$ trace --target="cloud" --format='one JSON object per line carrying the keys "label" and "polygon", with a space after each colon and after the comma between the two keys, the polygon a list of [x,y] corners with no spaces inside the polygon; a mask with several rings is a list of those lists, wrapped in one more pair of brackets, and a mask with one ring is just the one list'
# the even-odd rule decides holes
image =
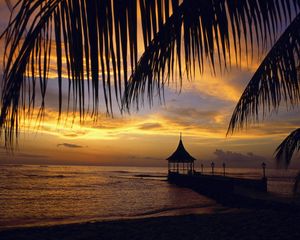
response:
{"label": "cloud", "polygon": [[157,129],[162,127],[162,124],[158,123],[144,123],[140,125],[139,128],[139,129],[144,130],[148,130]]}
{"label": "cloud", "polygon": [[266,162],[268,161],[265,157],[257,155],[251,152],[249,152],[245,154],[240,153],[231,151],[225,151],[221,149],[216,149],[214,153],[216,157],[215,161],[219,163],[223,163],[224,162],[230,166],[231,167],[241,167],[239,166],[246,167],[260,167],[260,166],[262,162]]}
{"label": "cloud", "polygon": [[196,107],[186,107],[182,106],[184,107],[171,107],[166,110],[165,117],[167,117],[171,120],[179,122],[183,122],[184,126],[188,121],[191,124],[196,125],[217,124],[222,126],[223,128],[224,124],[224,118],[226,117],[225,113],[218,110],[203,110]]}
{"label": "cloud", "polygon": [[40,159],[44,158],[48,158],[50,156],[44,155],[32,154],[24,153],[20,153],[16,155],[19,157],[24,158],[36,158]]}
{"label": "cloud", "polygon": [[57,147],[64,146],[62,147],[73,148],[81,148],[85,147],[80,145],[67,143],[63,143],[61,144],[57,144]]}
{"label": "cloud", "polygon": [[218,111],[214,111],[208,110],[209,111],[203,110],[205,111],[192,107],[171,107],[167,109],[167,113],[168,112],[172,114],[190,118],[195,119],[207,118],[210,119],[214,117],[220,113]]}

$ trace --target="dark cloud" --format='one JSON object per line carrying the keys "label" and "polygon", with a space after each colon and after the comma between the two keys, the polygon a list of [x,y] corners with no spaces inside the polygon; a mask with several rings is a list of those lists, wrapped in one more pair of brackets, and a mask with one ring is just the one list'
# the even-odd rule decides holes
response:
{"label": "dark cloud", "polygon": [[[185,125],[195,125],[216,124],[215,118],[219,116],[223,116],[225,114],[219,110],[213,110],[201,109],[198,107],[173,106],[172,106],[167,108],[165,112],[163,113],[164,117],[169,119],[172,120],[176,119],[176,122],[181,123]],[[223,123],[218,123],[221,124],[223,127]]]}
{"label": "dark cloud", "polygon": [[225,115],[223,111],[217,110],[211,110],[203,109],[203,110],[198,107],[170,106],[163,112],[161,114],[163,118],[170,122],[174,122],[181,127],[182,130],[188,130],[197,129],[206,130],[209,132],[224,132],[224,127],[227,123],[225,119]]}
{"label": "dark cloud", "polygon": [[171,107],[167,109],[167,112],[172,113],[170,114],[178,115],[186,117],[199,119],[200,118],[211,118],[219,114],[219,112],[218,111],[204,110],[205,111],[192,107]]}
{"label": "dark cloud", "polygon": [[159,123],[143,123],[145,124],[141,124],[139,127],[139,129],[144,130],[149,130],[161,128],[163,126]]}
{"label": "dark cloud", "polygon": [[50,156],[44,155],[32,154],[24,153],[20,153],[16,155],[19,157],[24,158],[36,158],[40,159],[47,158]]}
{"label": "dark cloud", "polygon": [[63,136],[65,137],[72,138],[81,137],[85,135],[87,133],[84,131],[75,131],[77,132],[68,133],[64,133]]}
{"label": "dark cloud", "polygon": [[64,146],[62,147],[73,148],[81,148],[85,147],[80,145],[67,143],[63,143],[61,144],[57,144],[57,147]]}
{"label": "dark cloud", "polygon": [[224,162],[231,167],[260,167],[260,166],[262,162],[266,162],[268,161],[265,157],[257,155],[251,152],[244,154],[236,152],[229,151],[225,151],[221,149],[216,149],[214,153],[216,157],[215,161],[218,163],[222,163]]}

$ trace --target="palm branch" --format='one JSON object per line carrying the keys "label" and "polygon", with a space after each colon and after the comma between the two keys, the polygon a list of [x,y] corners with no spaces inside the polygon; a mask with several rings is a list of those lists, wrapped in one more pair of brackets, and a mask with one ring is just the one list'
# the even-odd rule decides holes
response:
{"label": "palm branch", "polygon": [[[231,61],[231,48],[233,48],[237,59],[240,54],[243,39],[247,50],[252,51],[255,43],[262,48],[267,41],[272,41],[281,22],[289,21],[293,9],[297,9],[299,0],[247,0],[243,1],[221,0],[183,0],[179,5],[179,0],[41,0],[24,0],[18,2],[14,9],[10,23],[2,36],[5,40],[4,66],[0,121],[1,133],[4,133],[6,143],[12,142],[14,135],[18,133],[18,122],[25,108],[30,112],[35,106],[36,92],[39,91],[41,96],[41,110],[45,108],[48,76],[52,59],[51,55],[54,51],[58,86],[58,101],[59,115],[62,110],[62,92],[63,68],[67,69],[68,89],[68,105],[72,102],[74,112],[78,112],[81,117],[86,115],[85,80],[87,80],[89,97],[93,104],[92,115],[97,116],[99,105],[99,92],[101,87],[107,112],[111,114],[113,106],[113,94],[119,102],[125,90],[124,104],[129,107],[130,102],[147,92],[151,103],[154,87],[159,91],[174,72],[179,68],[179,80],[182,78],[182,62],[185,61],[185,71],[190,76],[197,60],[199,69],[204,69],[204,59],[207,58],[214,69],[216,59],[225,64]],[[138,11],[141,16],[141,29],[143,36],[145,52],[138,62],[138,47],[137,34],[138,30],[137,17]],[[128,82],[128,70],[131,66],[132,74]]]}
{"label": "palm branch", "polygon": [[217,64],[221,67],[227,68],[232,62],[232,58],[238,65],[242,54],[242,46],[247,56],[250,52],[252,56],[254,48],[264,49],[267,42],[275,42],[276,35],[281,23],[288,23],[291,17],[292,9],[297,12],[299,5],[299,1],[232,1],[228,0],[210,1],[205,1],[189,0],[182,3],[177,10],[166,22],[164,26],[156,35],[141,57],[133,73],[130,78],[128,87],[124,97],[124,102],[128,105],[133,102],[138,106],[140,102],[144,103],[145,93],[147,94],[147,99],[151,104],[155,89],[159,97],[163,93],[164,85],[169,84],[170,77],[172,81],[174,77],[174,72],[178,72],[177,78],[181,81],[183,72],[185,72],[188,78],[194,74],[196,66],[203,73],[207,60],[214,72]]}
{"label": "palm branch", "polygon": [[50,68],[51,55],[54,51],[58,86],[58,103],[59,115],[62,110],[62,90],[63,72],[66,68],[68,83],[68,105],[73,102],[73,112],[79,112],[80,117],[85,116],[86,104],[86,91],[92,100],[93,106],[92,115],[96,116],[98,112],[99,98],[99,92],[101,87],[104,97],[105,105],[108,113],[112,113],[112,98],[113,92],[118,102],[127,85],[128,73],[128,67],[134,68],[138,60],[137,21],[137,14],[140,13],[142,17],[142,29],[145,45],[161,27],[171,13],[170,9],[177,7],[178,1],[174,0],[170,5],[169,0],[156,0],[146,1],[140,0],[140,6],[138,10],[137,0],[24,0],[18,2],[14,9],[9,25],[1,36],[5,41],[4,67],[1,106],[0,123],[1,132],[5,133],[5,141],[9,143],[18,131],[18,122],[21,115],[21,110],[27,108],[30,113],[35,106],[36,92],[40,90],[41,98],[41,110],[44,110],[48,76]]}
{"label": "palm branch", "polygon": [[245,89],[233,113],[229,126],[228,133],[232,132],[236,129],[242,128],[250,122],[258,120],[260,115],[259,108],[262,107],[262,114],[264,115],[268,112],[278,109],[283,100],[286,104],[292,107],[299,104],[300,96],[300,81],[298,74],[299,70],[300,50],[300,13],[288,27],[275,44],[266,56]]}
{"label": "palm branch", "polygon": [[[288,27],[269,52],[246,87],[232,115],[228,130],[228,133],[233,133],[234,130],[243,128],[249,123],[259,120],[259,116],[271,111],[277,111],[283,101],[288,106],[294,107],[299,104],[300,98],[300,81],[299,72],[300,50],[300,13]],[[286,168],[289,164],[295,151],[299,151],[300,135],[300,128],[290,134],[277,148],[275,152],[275,157],[278,164],[283,164]],[[261,112],[258,110],[262,108]]]}
{"label": "palm branch", "polygon": [[290,164],[292,157],[295,151],[299,151],[300,149],[300,129],[298,128],[289,134],[284,140],[277,148],[275,152],[276,154],[276,158],[278,165],[283,165],[286,167]]}

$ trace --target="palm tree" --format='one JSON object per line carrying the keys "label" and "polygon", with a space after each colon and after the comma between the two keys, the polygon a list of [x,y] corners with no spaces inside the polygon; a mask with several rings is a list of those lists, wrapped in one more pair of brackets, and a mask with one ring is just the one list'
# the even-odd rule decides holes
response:
{"label": "palm tree", "polygon": [[[59,116],[62,111],[62,82],[65,77],[68,81],[68,108],[72,102],[72,111],[79,114],[82,118],[87,114],[86,89],[93,104],[91,114],[96,117],[99,109],[101,87],[107,112],[112,114],[114,97],[122,110],[129,109],[133,101],[138,105],[144,101],[145,93],[151,105],[155,91],[161,96],[163,87],[174,79],[174,75],[178,73],[180,83],[184,73],[189,77],[193,76],[196,68],[203,72],[207,60],[214,72],[216,64],[228,68],[234,61],[238,64],[241,58],[243,45],[247,55],[253,55],[254,48],[264,49],[267,42],[274,42],[282,23],[290,23],[293,14],[297,13],[300,5],[299,0],[246,0],[242,1],[232,0],[126,0],[24,0],[18,2],[14,7],[9,25],[2,35],[5,41],[4,66],[0,121],[0,128],[8,145],[18,133],[19,119],[24,116],[25,109],[30,113],[34,110],[37,91],[41,96],[41,112],[44,108],[49,70],[57,73],[57,85]],[[139,60],[137,34],[142,31],[144,51]],[[141,25],[137,20],[141,15]]]}
{"label": "palm tree", "polygon": [[[260,115],[264,115],[268,112],[275,110],[276,113],[282,102],[293,108],[299,104],[300,98],[300,77],[299,73],[300,49],[300,15],[297,15],[293,21],[270,50],[250,81],[243,93],[233,113],[229,126],[228,133],[232,132],[237,129],[241,129],[249,123],[253,122],[258,120]],[[300,147],[300,129],[295,129],[275,150],[277,163],[286,167],[290,164],[293,155],[295,151],[299,151]],[[258,111],[261,106],[263,111]]]}

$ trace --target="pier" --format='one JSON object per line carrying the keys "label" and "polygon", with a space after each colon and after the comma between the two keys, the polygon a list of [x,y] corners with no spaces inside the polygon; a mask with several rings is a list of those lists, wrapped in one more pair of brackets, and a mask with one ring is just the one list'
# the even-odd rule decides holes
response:
{"label": "pier", "polygon": [[262,192],[267,192],[267,178],[255,179],[247,179],[230,177],[226,176],[216,175],[207,175],[195,172],[194,174],[182,174],[174,172],[169,172],[168,176],[168,180],[170,183],[174,183],[182,186],[191,188],[199,192],[202,192],[210,194],[217,193],[221,195],[224,194],[232,194],[237,193],[241,191],[246,191],[248,190]]}
{"label": "pier", "polygon": [[[257,179],[249,179],[226,176],[225,171],[225,163],[222,165],[223,169],[223,173],[217,176],[214,171],[215,165],[212,161],[211,166],[211,174],[203,174],[203,165],[201,165],[202,171],[200,172],[195,171],[194,164],[195,158],[190,155],[184,147],[181,134],[178,146],[174,153],[166,159],[168,162],[168,181],[179,186],[189,188],[199,193],[213,198],[220,202],[236,206],[240,204],[255,205],[257,208],[258,200],[252,201],[250,196],[254,194],[267,194],[267,179],[265,175],[265,163],[262,164],[263,174],[261,178]],[[260,204],[264,205],[263,202]]]}

